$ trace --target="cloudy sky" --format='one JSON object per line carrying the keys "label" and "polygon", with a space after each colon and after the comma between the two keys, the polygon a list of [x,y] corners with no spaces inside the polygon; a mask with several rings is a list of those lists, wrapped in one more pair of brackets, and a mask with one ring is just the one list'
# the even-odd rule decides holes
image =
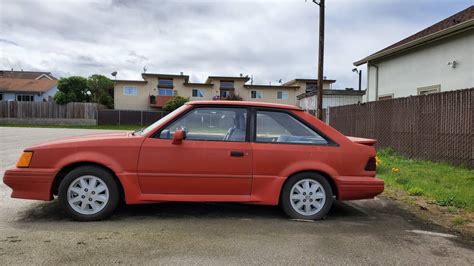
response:
{"label": "cloudy sky", "polygon": [[[159,1],[103,0],[44,0],[40,1],[0,0],[0,69],[17,69],[51,71],[59,77],[78,75],[86,76],[97,73],[109,76],[112,71],[118,71],[118,79],[139,79],[144,67],[151,73],[178,73],[182,71],[190,76],[193,82],[203,82],[208,75],[253,75],[256,83],[275,84],[280,79],[286,81],[295,78],[313,78],[317,76],[317,51],[318,7],[309,0],[254,1],[196,0]],[[351,71],[353,62],[474,4],[472,0],[326,0],[326,41],[325,76],[337,80],[335,88],[357,87],[357,76]]]}

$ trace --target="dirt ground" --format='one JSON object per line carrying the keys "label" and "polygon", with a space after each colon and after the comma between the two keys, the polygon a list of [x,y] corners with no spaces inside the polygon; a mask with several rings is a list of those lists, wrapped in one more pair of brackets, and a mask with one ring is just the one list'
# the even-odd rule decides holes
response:
{"label": "dirt ground", "polygon": [[[191,203],[171,203],[121,207],[113,217],[106,221],[87,223],[74,222],[65,215],[57,201],[46,202],[10,199],[11,190],[2,183],[0,187],[0,264],[36,264],[53,263],[84,264],[115,263],[206,264],[421,264],[474,265],[474,239],[461,236],[418,218],[401,208],[393,201],[381,199],[336,203],[326,219],[319,222],[289,221],[277,207],[235,204]],[[26,128],[14,128],[0,127],[0,175],[9,166],[14,164],[21,150],[31,144],[62,137],[100,132],[95,130]]]}

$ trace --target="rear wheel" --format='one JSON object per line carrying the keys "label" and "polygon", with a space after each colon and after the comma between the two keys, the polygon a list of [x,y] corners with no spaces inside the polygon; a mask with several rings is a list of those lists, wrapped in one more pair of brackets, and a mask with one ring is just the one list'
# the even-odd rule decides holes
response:
{"label": "rear wheel", "polygon": [[320,174],[308,172],[309,173],[303,173],[292,176],[285,184],[283,188],[280,201],[281,201],[281,205],[285,213],[290,217],[296,219],[303,219],[318,220],[324,217],[331,208],[333,200],[333,193],[330,185],[326,178],[320,175]]}
{"label": "rear wheel", "polygon": [[73,219],[80,221],[93,221],[105,219],[111,215],[118,205],[119,199],[119,193],[116,181],[112,175],[107,171],[101,168],[93,166],[83,166],[73,170],[66,175],[59,186],[59,200],[62,206]]}

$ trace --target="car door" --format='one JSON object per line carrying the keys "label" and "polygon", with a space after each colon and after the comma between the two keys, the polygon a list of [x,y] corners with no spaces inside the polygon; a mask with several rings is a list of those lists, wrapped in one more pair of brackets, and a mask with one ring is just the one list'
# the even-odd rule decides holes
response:
{"label": "car door", "polygon": [[[248,109],[239,107],[196,106],[161,129],[154,136],[146,139],[142,145],[138,165],[138,176],[142,193],[149,194],[183,194],[206,195],[249,195],[251,190],[252,176],[252,152],[247,133],[248,123]],[[172,138],[177,128],[186,131],[186,138],[179,144],[172,144]]]}

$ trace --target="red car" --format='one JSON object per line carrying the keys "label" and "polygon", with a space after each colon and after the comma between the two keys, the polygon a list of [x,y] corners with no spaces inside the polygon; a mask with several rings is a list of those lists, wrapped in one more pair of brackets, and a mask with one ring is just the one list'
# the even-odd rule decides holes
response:
{"label": "red car", "polygon": [[131,204],[173,201],[213,202],[237,202],[267,205],[280,205],[289,217],[303,219],[321,219],[329,211],[334,199],[349,200],[372,198],[383,191],[385,182],[375,177],[376,170],[374,140],[347,137],[309,114],[294,106],[251,102],[215,101],[189,102],[141,131],[108,133],[63,139],[30,147],[24,150],[16,166],[5,172],[4,183],[13,189],[12,198],[52,200],[56,194],[64,209],[76,220],[86,221],[103,219],[111,215],[120,201]]}

